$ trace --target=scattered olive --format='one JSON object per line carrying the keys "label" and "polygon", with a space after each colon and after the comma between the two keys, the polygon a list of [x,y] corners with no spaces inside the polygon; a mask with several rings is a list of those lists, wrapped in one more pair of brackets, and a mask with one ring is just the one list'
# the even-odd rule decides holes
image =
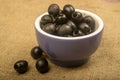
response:
{"label": "scattered olive", "polygon": [[36,47],[32,48],[31,52],[31,56],[35,59],[37,59],[41,57],[42,55],[43,50],[38,46],[34,46]]}
{"label": "scattered olive", "polygon": [[49,71],[48,61],[44,58],[41,58],[37,60],[36,65],[36,69],[41,73],[45,73]]}
{"label": "scattered olive", "polygon": [[14,65],[14,69],[19,73],[22,74],[28,71],[28,62],[25,60],[21,60],[17,61]]}

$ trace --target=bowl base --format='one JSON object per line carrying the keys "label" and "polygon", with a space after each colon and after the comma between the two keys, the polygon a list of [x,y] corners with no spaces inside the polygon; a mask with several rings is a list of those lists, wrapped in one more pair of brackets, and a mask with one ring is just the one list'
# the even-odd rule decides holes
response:
{"label": "bowl base", "polygon": [[59,66],[66,67],[78,67],[83,65],[88,62],[89,58],[84,59],[75,61],[62,61],[51,59],[50,60],[51,62]]}

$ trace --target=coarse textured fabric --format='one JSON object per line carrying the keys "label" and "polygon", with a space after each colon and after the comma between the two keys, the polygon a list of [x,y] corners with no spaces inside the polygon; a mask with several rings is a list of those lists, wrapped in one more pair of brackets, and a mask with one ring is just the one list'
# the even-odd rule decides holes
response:
{"label": "coarse textured fabric", "polygon": [[[85,0],[0,0],[0,80],[120,80],[120,24],[120,0],[115,0],[115,2],[111,0],[89,0],[91,1]],[[36,39],[34,27],[34,22],[37,17],[44,12],[46,12],[48,7],[48,6],[53,3],[57,3],[61,8],[66,4],[72,4],[75,8],[88,10],[93,12],[100,16],[103,20],[105,24],[104,32],[103,35],[100,46],[99,47],[96,52],[92,55],[89,61],[84,65],[80,67],[72,68],[66,68],[54,65],[49,61],[50,70],[47,74],[42,74],[37,71],[35,67],[36,60],[33,59],[30,55],[30,51],[34,46],[38,45]],[[21,60],[22,59],[26,59],[29,63],[29,71],[26,73],[21,75],[17,73],[16,72],[13,67],[14,63],[19,60]]]}

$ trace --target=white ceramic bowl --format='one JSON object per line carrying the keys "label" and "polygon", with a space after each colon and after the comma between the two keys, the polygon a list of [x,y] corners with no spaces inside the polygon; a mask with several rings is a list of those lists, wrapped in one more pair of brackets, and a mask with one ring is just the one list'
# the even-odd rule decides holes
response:
{"label": "white ceramic bowl", "polygon": [[47,33],[40,28],[40,21],[42,16],[49,13],[46,13],[48,12],[41,14],[43,15],[38,16],[38,17],[35,22],[35,27],[36,35],[38,43],[40,46],[46,53],[49,57],[52,62],[58,65],[63,66],[76,66],[80,65],[84,63],[89,59],[90,55],[94,53],[98,47],[100,43],[104,27],[104,24],[101,18],[95,14],[89,11],[76,9],[76,11],[80,11],[83,15],[84,16],[89,15],[93,17],[95,21],[95,31],[92,33],[84,36],[74,37],[61,37],[49,34],[50,33]]}

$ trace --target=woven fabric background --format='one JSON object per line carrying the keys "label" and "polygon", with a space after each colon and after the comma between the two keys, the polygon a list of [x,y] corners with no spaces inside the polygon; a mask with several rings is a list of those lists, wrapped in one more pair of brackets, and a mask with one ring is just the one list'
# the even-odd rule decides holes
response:
{"label": "woven fabric background", "polygon": [[[120,80],[120,0],[114,0],[116,1],[108,0],[89,0],[91,1],[85,0],[0,0],[0,80]],[[62,8],[66,4],[72,4],[75,8],[88,10],[93,12],[100,16],[103,20],[105,25],[104,31],[100,46],[99,47],[96,52],[92,55],[89,61],[84,65],[80,67],[72,68],[66,68],[54,65],[49,61],[50,70],[48,73],[44,74],[38,73],[35,67],[35,65],[36,61],[30,56],[30,51],[34,46],[38,45],[36,39],[34,27],[34,22],[37,17],[44,12],[46,12],[48,7],[48,6],[53,3],[57,3]],[[29,63],[29,71],[26,73],[21,75],[17,73],[16,72],[13,67],[14,63],[20,59],[24,59],[28,61]]]}

